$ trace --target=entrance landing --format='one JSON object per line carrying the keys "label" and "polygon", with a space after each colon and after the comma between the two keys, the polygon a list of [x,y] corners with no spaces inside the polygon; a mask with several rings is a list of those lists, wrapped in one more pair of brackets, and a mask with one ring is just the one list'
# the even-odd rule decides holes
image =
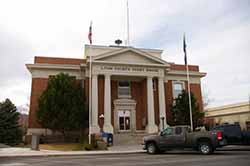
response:
{"label": "entrance landing", "polygon": [[113,139],[113,145],[116,146],[121,146],[125,145],[129,146],[134,145],[141,145],[143,142],[143,137],[149,134],[143,133],[136,134],[126,133],[120,133],[118,134],[114,134]]}

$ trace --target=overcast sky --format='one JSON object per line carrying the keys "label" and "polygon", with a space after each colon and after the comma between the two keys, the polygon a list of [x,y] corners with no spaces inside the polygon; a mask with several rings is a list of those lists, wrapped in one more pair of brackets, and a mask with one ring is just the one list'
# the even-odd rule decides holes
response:
{"label": "overcast sky", "polygon": [[[188,62],[191,64],[199,65],[202,72],[207,72],[207,76],[202,79],[202,87],[203,91],[211,100],[209,107],[217,106],[239,102],[247,101],[250,91],[250,0],[164,0],[129,0],[130,16],[131,45],[135,47],[152,48],[164,49],[163,58],[167,61],[183,64],[182,36],[185,31],[186,35]],[[43,56],[77,58],[83,58],[84,48],[84,44],[88,44],[87,34],[90,22],[93,19],[93,44],[98,45],[109,45],[114,44],[114,40],[119,38],[124,41],[126,38],[126,0],[30,0],[0,0],[0,101],[9,98],[18,106],[27,104],[29,100],[31,88],[31,75],[25,67],[25,63],[33,63],[34,56]]]}

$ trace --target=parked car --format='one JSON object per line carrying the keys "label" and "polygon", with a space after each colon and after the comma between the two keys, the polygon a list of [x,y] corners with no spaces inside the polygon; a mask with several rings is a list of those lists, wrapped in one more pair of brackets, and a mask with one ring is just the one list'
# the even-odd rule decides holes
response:
{"label": "parked car", "polygon": [[242,131],[240,125],[238,124],[225,124],[223,125],[217,126],[212,129],[212,131],[218,130],[223,131],[223,133],[228,145],[235,145],[239,144],[244,145],[250,145],[250,131]]}
{"label": "parked car", "polygon": [[176,126],[174,127],[169,127],[167,128],[158,135],[153,135],[147,136],[143,138],[144,149],[147,150],[147,153],[152,154],[163,152],[168,150],[177,149],[182,148],[180,149],[189,148],[199,151],[202,154],[209,154],[213,153],[216,149],[217,147],[221,147],[225,145],[226,145],[224,140],[223,133],[222,131],[209,131],[191,132],[189,127],[187,126]]}

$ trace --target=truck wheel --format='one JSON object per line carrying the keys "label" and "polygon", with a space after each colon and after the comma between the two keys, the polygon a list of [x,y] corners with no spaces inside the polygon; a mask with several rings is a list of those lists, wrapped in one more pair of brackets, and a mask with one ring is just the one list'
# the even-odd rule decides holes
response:
{"label": "truck wheel", "polygon": [[147,145],[147,153],[150,154],[155,154],[157,152],[157,148],[155,144],[156,143],[150,143],[148,144]]}
{"label": "truck wheel", "polygon": [[199,149],[200,153],[205,155],[210,154],[213,152],[213,148],[212,147],[209,143],[205,142],[201,142],[199,145]]}

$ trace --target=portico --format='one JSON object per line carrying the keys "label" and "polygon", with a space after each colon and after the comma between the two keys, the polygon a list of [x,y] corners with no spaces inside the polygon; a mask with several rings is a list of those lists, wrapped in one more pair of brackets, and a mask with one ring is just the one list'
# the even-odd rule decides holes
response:
{"label": "portico", "polygon": [[[91,125],[92,132],[99,132],[101,127],[97,124],[99,115],[98,112],[98,107],[96,103],[98,103],[98,76],[104,76],[104,120],[103,131],[113,133],[125,132],[125,131],[134,133],[137,129],[136,128],[136,106],[138,101],[134,99],[129,95],[121,96],[117,95],[114,101],[111,100],[112,93],[111,86],[111,80],[116,77],[125,78],[121,81],[131,81],[135,80],[139,78],[146,80],[146,96],[147,100],[146,105],[146,112],[147,112],[145,121],[147,121],[146,130],[145,132],[149,133],[153,133],[158,132],[162,127],[164,122],[164,126],[168,125],[166,121],[165,92],[164,82],[165,80],[165,70],[169,65],[165,61],[151,56],[137,50],[133,48],[127,48],[120,51],[120,50],[116,53],[112,52],[111,54],[93,56],[92,67],[92,86],[93,84],[92,93],[92,127]],[[163,118],[165,121],[160,121],[160,125],[156,125],[155,119],[154,92],[153,86],[158,86],[158,92],[159,115],[159,119]],[[139,59],[145,63],[131,63],[127,61],[126,55],[130,55],[133,54]],[[153,80],[157,80],[158,85],[153,85]],[[114,117],[114,122],[112,122],[112,112]],[[112,103],[114,106],[114,110],[112,111]],[[119,62],[115,61],[120,58]]]}

